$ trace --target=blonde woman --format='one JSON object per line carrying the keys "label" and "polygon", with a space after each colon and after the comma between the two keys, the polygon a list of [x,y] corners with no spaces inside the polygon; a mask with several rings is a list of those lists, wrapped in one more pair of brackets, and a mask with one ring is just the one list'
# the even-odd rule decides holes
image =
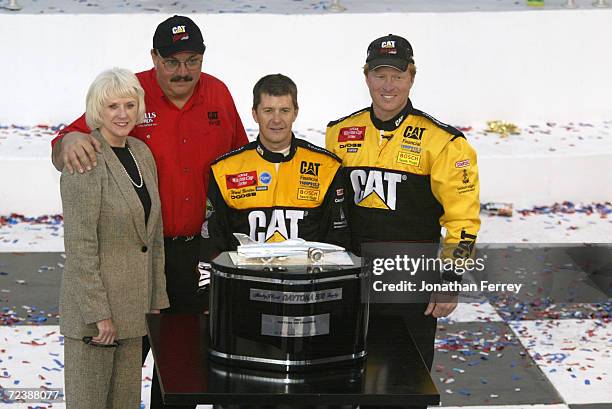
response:
{"label": "blonde woman", "polygon": [[90,86],[86,100],[86,119],[93,136],[102,144],[97,166],[85,174],[62,172],[61,191],[64,215],[64,235],[66,259],[60,298],[60,329],[64,337],[66,409],[98,408],[135,409],[140,408],[141,356],[142,337],[145,333],[145,313],[158,311],[169,306],[165,283],[162,223],[155,162],[149,149],[143,142],[128,136],[134,126],[143,121],[145,111],[143,90],[134,74],[127,70],[115,68],[101,73]]}

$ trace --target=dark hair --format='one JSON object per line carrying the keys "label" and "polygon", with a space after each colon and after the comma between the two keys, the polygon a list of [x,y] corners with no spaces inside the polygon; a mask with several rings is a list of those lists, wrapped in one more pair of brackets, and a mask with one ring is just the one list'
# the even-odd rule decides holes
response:
{"label": "dark hair", "polygon": [[293,105],[296,110],[298,109],[297,94],[297,88],[295,83],[290,78],[279,73],[280,74],[273,74],[267,75],[258,80],[253,89],[253,109],[256,110],[261,101],[261,94],[267,94],[273,96],[280,96],[289,95],[291,96]]}

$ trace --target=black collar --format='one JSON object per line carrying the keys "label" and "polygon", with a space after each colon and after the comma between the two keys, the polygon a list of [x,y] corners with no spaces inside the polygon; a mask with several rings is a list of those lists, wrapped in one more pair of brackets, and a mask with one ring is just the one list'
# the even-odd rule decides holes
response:
{"label": "black collar", "polygon": [[413,109],[410,99],[408,99],[406,106],[394,117],[386,121],[383,121],[375,117],[374,111],[372,106],[369,107],[370,113],[370,117],[372,122],[377,129],[387,131],[392,131],[398,128],[401,124],[408,116]]}
{"label": "black collar", "polygon": [[268,150],[261,142],[259,134],[256,141],[256,150],[262,158],[270,162],[275,163],[286,162],[292,159],[296,151],[297,147],[297,142],[294,134],[292,132],[290,149],[288,155],[286,156],[281,153],[273,152]]}

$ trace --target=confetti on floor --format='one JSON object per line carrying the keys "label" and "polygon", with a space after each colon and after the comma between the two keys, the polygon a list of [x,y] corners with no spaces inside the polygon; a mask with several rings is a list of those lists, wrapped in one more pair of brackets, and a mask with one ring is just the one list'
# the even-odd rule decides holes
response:
{"label": "confetti on floor", "polygon": [[546,375],[541,372],[536,363],[528,354],[518,338],[505,322],[474,323],[476,322],[446,323],[440,322],[438,326],[435,345],[436,351],[432,373],[432,377],[441,395],[442,405],[482,405],[495,404],[562,403],[559,394],[548,381]]}
{"label": "confetti on floor", "polygon": [[610,384],[610,377],[612,373],[612,326],[609,319],[605,320],[555,320],[510,322],[511,327],[534,360],[559,392],[566,403],[575,404],[582,404],[604,402],[612,402]]}

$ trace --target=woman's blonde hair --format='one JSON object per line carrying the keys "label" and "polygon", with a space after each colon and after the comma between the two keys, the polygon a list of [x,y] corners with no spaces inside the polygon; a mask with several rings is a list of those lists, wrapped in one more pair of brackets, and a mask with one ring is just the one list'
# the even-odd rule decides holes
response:
{"label": "woman's blonde hair", "polygon": [[137,78],[131,71],[121,68],[113,68],[104,71],[98,75],[90,86],[86,98],[86,123],[91,130],[99,128],[102,124],[101,112],[108,101],[115,98],[126,98],[131,97],[136,99],[138,105],[137,124],[144,122],[145,109],[144,96],[144,91]]}

